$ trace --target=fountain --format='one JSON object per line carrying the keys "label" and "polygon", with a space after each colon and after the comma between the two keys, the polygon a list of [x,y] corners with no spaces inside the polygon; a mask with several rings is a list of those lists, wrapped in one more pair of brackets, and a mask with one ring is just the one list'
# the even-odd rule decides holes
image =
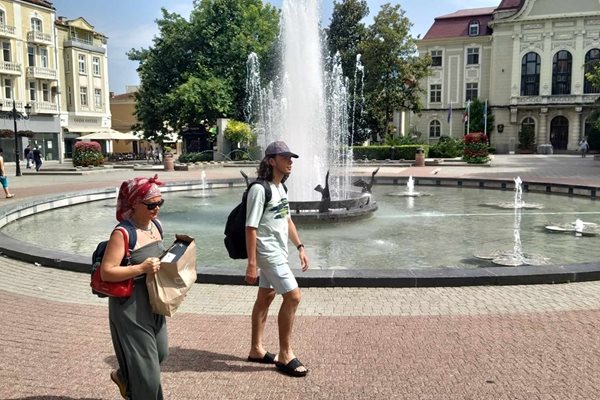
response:
{"label": "fountain", "polygon": [[431,194],[427,193],[417,192],[414,189],[414,180],[412,176],[409,176],[409,177],[406,184],[406,190],[402,192],[396,193],[388,193],[389,196],[410,197],[430,196]]}
{"label": "fountain", "polygon": [[591,222],[586,222],[578,218],[573,222],[561,224],[554,224],[546,225],[545,228],[548,231],[554,233],[574,233],[576,237],[580,237],[584,236],[588,237],[593,236],[600,234],[600,227],[598,224]]}
{"label": "fountain", "polygon": [[368,191],[357,192],[352,189],[351,174],[352,162],[351,139],[348,121],[348,80],[343,76],[339,54],[325,59],[321,46],[319,2],[312,0],[284,0],[282,6],[282,21],[281,36],[282,46],[280,78],[261,88],[260,81],[260,64],[256,54],[250,54],[247,64],[247,94],[246,117],[256,133],[258,144],[263,147],[275,140],[284,140],[300,158],[294,161],[294,171],[286,183],[289,189],[290,207],[295,219],[302,221],[324,221],[352,219],[369,215],[377,209],[377,204]]}
{"label": "fountain", "polygon": [[191,194],[185,197],[192,198],[208,198],[215,197],[214,191],[208,189],[208,187],[206,181],[206,174],[205,170],[201,170],[201,180],[200,193],[197,193]]}
{"label": "fountain", "polygon": [[520,177],[514,178],[515,186],[515,194],[513,203],[488,203],[487,205],[496,206],[503,209],[514,209],[513,238],[513,246],[511,250],[496,250],[489,253],[477,253],[473,256],[480,259],[489,260],[496,265],[507,266],[538,265],[546,265],[550,264],[550,259],[540,254],[524,253],[522,248],[520,235],[522,214],[521,211],[528,208],[539,209],[543,208],[542,204],[532,203],[525,203],[522,199],[522,181]]}

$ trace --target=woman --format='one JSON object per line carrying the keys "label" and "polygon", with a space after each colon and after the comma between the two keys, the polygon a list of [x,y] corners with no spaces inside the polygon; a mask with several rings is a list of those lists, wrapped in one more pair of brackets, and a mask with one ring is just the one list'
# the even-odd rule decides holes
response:
{"label": "woman", "polygon": [[132,400],[155,400],[163,399],[160,377],[160,363],[166,358],[168,351],[167,329],[164,316],[152,313],[145,281],[146,274],[154,273],[160,269],[159,257],[165,252],[160,225],[156,219],[163,202],[159,186],[163,184],[158,181],[156,174],[154,178],[137,178],[123,182],[118,195],[116,217],[119,222],[133,225],[129,231],[135,230],[137,237],[136,246],[131,250],[129,266],[121,267],[122,261],[125,257],[124,236],[118,229],[112,232],[101,266],[102,280],[116,282],[134,278],[133,294],[127,299],[109,297],[109,320],[112,340],[120,369],[111,372],[110,377],[119,388],[121,395]]}

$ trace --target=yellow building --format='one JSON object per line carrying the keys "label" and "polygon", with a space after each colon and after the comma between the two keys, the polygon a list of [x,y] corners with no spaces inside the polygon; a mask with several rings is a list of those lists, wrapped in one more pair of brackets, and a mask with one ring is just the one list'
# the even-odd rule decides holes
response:
{"label": "yellow building", "polygon": [[71,20],[61,17],[56,22],[58,56],[60,67],[60,105],[61,109],[60,118],[61,127],[63,131],[66,157],[70,157],[77,137],[111,127],[111,118],[109,98],[107,43],[107,37],[95,31],[93,26],[82,17]]}
{"label": "yellow building", "polygon": [[[0,0],[0,40],[2,47],[2,61],[0,65],[0,111],[4,113],[4,118],[0,118],[0,129],[15,130],[12,115],[13,103],[18,113],[17,131],[35,131],[33,138],[18,138],[18,152],[22,155],[22,150],[27,144],[40,147],[46,159],[58,159],[61,153],[59,136],[60,130],[59,116],[57,52],[54,27],[55,11],[50,2],[41,0],[30,0],[10,1]],[[0,139],[7,161],[14,160],[15,148],[14,139]],[[21,118],[26,115],[26,110],[30,110],[30,117]]]}

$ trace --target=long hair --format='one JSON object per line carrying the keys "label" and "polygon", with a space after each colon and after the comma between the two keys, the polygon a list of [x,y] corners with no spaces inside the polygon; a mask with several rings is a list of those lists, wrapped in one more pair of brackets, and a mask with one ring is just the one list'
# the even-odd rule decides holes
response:
{"label": "long hair", "polygon": [[[273,169],[269,162],[270,159],[274,159],[276,156],[265,156],[261,161],[257,169],[257,179],[272,182],[274,178]],[[281,182],[284,183],[287,179],[289,175],[284,175]]]}

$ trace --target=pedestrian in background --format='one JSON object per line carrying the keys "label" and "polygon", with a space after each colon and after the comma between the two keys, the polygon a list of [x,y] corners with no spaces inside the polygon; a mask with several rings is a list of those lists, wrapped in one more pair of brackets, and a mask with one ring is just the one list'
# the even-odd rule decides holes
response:
{"label": "pedestrian in background", "polygon": [[586,137],[582,137],[584,138],[579,142],[579,149],[581,153],[582,158],[586,158],[586,154],[589,150],[589,145]]}
{"label": "pedestrian in background", "polygon": [[33,160],[35,165],[36,172],[40,172],[39,171],[42,165],[42,158],[43,156],[39,148],[39,146],[36,146],[32,152],[33,156]]}
{"label": "pedestrian in background", "polygon": [[[32,155],[30,145],[28,144],[24,150],[24,158],[26,161],[26,168],[29,169],[31,168]],[[30,155],[31,153],[31,157]]]}

